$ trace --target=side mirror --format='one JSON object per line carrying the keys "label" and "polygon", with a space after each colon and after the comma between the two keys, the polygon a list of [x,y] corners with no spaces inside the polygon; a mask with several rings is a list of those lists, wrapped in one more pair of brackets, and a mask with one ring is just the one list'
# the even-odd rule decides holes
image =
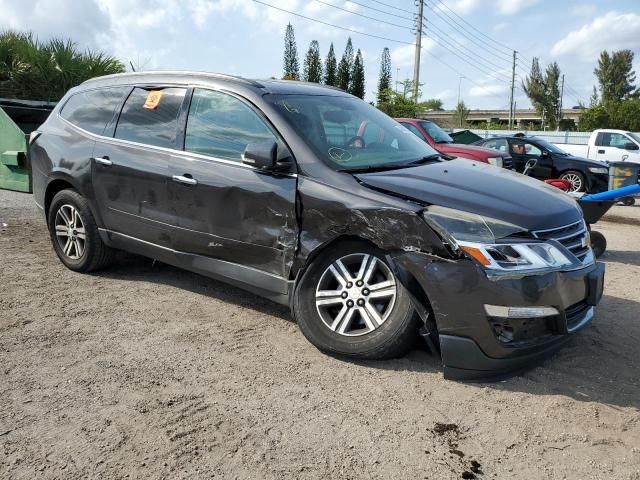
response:
{"label": "side mirror", "polygon": [[625,150],[636,151],[634,150],[639,150],[640,148],[638,145],[632,142],[627,142],[626,144],[625,142],[624,148]]}
{"label": "side mirror", "polygon": [[292,163],[290,157],[284,159],[278,160],[278,146],[276,141],[262,141],[260,142],[254,142],[247,145],[243,154],[243,163],[254,167],[259,170],[268,171],[277,171],[281,172],[290,170]]}

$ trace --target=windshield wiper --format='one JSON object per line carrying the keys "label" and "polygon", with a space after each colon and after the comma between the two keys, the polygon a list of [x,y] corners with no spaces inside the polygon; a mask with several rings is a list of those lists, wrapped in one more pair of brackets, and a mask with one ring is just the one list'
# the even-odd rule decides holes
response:
{"label": "windshield wiper", "polygon": [[414,161],[404,164],[405,165],[410,165],[412,166],[417,165],[421,165],[429,163],[439,162],[443,160],[443,158],[441,154],[434,154],[426,156],[425,156]]}

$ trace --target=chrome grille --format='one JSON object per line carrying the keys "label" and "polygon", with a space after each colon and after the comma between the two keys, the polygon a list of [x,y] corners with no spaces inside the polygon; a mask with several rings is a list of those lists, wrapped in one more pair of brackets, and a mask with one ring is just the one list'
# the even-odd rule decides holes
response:
{"label": "chrome grille", "polygon": [[580,221],[564,226],[551,229],[534,231],[533,234],[536,238],[544,240],[555,240],[562,244],[574,254],[582,262],[590,249],[586,245],[586,241],[588,233],[586,225],[582,219]]}

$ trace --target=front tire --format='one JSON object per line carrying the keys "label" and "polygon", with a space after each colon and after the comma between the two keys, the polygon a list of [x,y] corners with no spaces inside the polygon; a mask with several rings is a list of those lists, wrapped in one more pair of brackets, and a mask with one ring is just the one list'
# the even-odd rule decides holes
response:
{"label": "front tire", "polygon": [[413,344],[418,325],[417,318],[409,294],[397,279],[380,251],[363,242],[355,241],[345,241],[330,247],[314,260],[303,276],[296,290],[293,307],[294,315],[302,332],[311,343],[324,352],[360,359],[384,359],[397,357],[406,353]]}
{"label": "front tire", "polygon": [[52,243],[55,251],[62,263],[71,270],[81,272],[90,272],[103,268],[109,264],[112,258],[113,251],[102,242],[94,217],[85,198],[75,191],[70,189],[66,189],[57,193],[52,200],[48,215],[48,226]]}
{"label": "front tire", "polygon": [[578,171],[572,170],[561,173],[560,179],[568,181],[571,185],[569,192],[584,192],[586,189],[586,182],[584,174]]}

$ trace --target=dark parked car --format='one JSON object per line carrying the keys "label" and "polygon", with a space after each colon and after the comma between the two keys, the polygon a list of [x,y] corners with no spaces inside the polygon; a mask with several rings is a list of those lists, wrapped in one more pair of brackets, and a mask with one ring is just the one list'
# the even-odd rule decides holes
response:
{"label": "dark parked car", "polygon": [[470,378],[526,366],[555,348],[590,321],[602,293],[604,267],[595,261],[581,211],[570,197],[513,172],[466,160],[442,161],[437,153],[399,124],[365,102],[336,89],[285,81],[254,81],[224,75],[162,72],[115,75],[91,80],[69,91],[30,141],[35,200],[45,214],[55,252],[68,268],[84,273],[107,266],[115,249],[123,249],[234,284],[289,306],[304,335],[322,351],[354,358],[378,359],[401,355],[410,347],[418,329],[434,351],[440,350],[447,377]]}
{"label": "dark parked car", "polygon": [[470,145],[455,143],[454,139],[434,122],[419,119],[403,118],[397,118],[396,120],[419,138],[427,143],[437,151],[449,156],[458,157],[478,161],[500,167],[512,169],[512,160],[507,152],[496,153],[495,150],[474,145]]}
{"label": "dark parked car", "polygon": [[522,174],[528,160],[535,159],[537,163],[528,174],[533,177],[542,180],[557,178],[569,181],[571,185],[570,192],[584,192],[595,193],[608,190],[608,166],[600,162],[576,157],[562,150],[555,145],[541,138],[520,136],[498,136],[476,142],[477,145],[509,153],[513,160],[513,169]]}

